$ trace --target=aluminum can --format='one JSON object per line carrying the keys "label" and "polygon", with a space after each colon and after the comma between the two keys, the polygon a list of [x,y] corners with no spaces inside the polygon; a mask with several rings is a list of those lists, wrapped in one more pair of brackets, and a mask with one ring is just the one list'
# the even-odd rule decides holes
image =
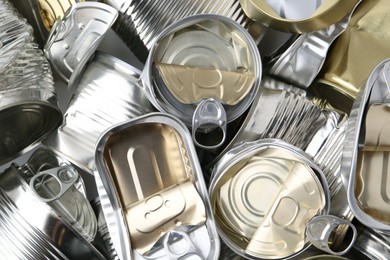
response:
{"label": "aluminum can", "polygon": [[389,115],[389,98],[390,60],[388,59],[378,64],[371,74],[366,83],[365,87],[361,89],[353,104],[350,116],[343,153],[343,158],[341,171],[348,189],[348,201],[354,215],[363,224],[373,229],[383,232],[390,233],[390,217],[388,196],[389,196],[388,184],[387,180],[390,173],[387,162],[389,156],[387,126]]}
{"label": "aluminum can", "polygon": [[0,165],[15,158],[20,154],[30,149],[60,124],[62,120],[62,115],[58,107],[52,74],[49,64],[42,52],[33,41],[31,26],[24,21],[8,1],[0,1],[0,19],[1,23],[0,46]]}
{"label": "aluminum can", "polygon": [[[241,116],[251,104],[259,88],[262,72],[260,55],[252,38],[239,24],[223,16],[206,14],[186,18],[175,23],[164,30],[156,39],[155,44],[151,50],[141,78],[149,99],[159,111],[172,114],[185,122],[188,126],[192,127],[193,140],[196,145],[203,148],[213,149],[223,144],[226,137],[226,125]],[[202,133],[207,133],[216,129],[222,134],[218,138],[214,137],[204,142]]]}
{"label": "aluminum can", "polygon": [[300,1],[284,1],[262,0],[240,0],[241,5],[247,16],[254,20],[272,28],[283,31],[299,33],[307,33],[326,28],[342,19],[345,15],[351,11],[358,1],[359,0],[340,0]]}
{"label": "aluminum can", "polygon": [[[300,253],[309,247],[310,243],[304,234],[306,226],[312,217],[329,213],[330,199],[327,182],[322,172],[314,162],[302,151],[282,141],[274,139],[264,139],[258,141],[245,143],[234,148],[222,157],[214,168],[209,190],[212,209],[216,217],[217,228],[221,238],[232,251],[246,258],[253,259],[276,259],[292,257]],[[299,172],[299,176],[292,177]]]}
{"label": "aluminum can", "polygon": [[386,0],[376,0],[372,1],[363,1],[356,9],[346,30],[334,43],[327,57],[323,68],[316,81],[310,89],[316,95],[326,99],[335,107],[347,113],[351,110],[353,102],[361,88],[363,88],[368,77],[377,64],[390,56],[390,50],[386,43],[390,38],[390,33],[386,28],[390,21],[387,14],[390,12],[390,6]]}
{"label": "aluminum can", "polygon": [[102,134],[96,149],[96,181],[103,210],[115,249],[120,259],[180,259],[188,257],[195,257],[203,259],[217,259],[219,254],[219,241],[202,173],[190,135],[184,124],[178,119],[170,115],[159,113],[152,113],[112,127]]}
{"label": "aluminum can", "polygon": [[126,63],[110,55],[99,52],[97,52],[80,79],[78,86],[66,110],[62,126],[43,141],[44,145],[54,150],[82,169],[92,174],[94,166],[95,147],[99,137],[105,130],[113,125],[153,111],[152,105],[146,97],[143,90],[137,82],[141,72],[137,69]]}
{"label": "aluminum can", "polygon": [[250,31],[254,38],[258,39],[262,37],[264,31],[263,27],[254,25],[246,16],[237,0],[165,0],[155,1],[149,0],[145,1],[133,0],[108,0],[107,3],[112,6],[120,12],[118,22],[114,25],[114,29],[122,39],[138,58],[141,62],[145,63],[149,51],[152,47],[155,39],[164,29],[173,23],[187,17],[199,14],[213,14],[222,15],[234,20],[245,28]]}

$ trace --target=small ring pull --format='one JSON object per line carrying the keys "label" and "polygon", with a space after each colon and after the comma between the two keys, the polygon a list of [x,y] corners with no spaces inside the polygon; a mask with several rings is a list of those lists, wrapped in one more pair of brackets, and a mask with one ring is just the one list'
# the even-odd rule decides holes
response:
{"label": "small ring pull", "polygon": [[[357,231],[354,225],[350,222],[344,219],[335,216],[329,215],[323,215],[321,216],[317,216],[312,219],[306,226],[306,234],[308,238],[313,245],[319,249],[334,255],[343,255],[352,247],[356,240],[357,235]],[[353,236],[348,246],[344,250],[340,251],[336,251],[332,250],[329,246],[329,242],[332,235],[334,235],[334,230],[341,225],[346,225],[350,227],[353,232]]]}
{"label": "small ring pull", "polygon": [[[204,259],[196,246],[190,238],[188,234],[182,231],[177,230],[173,230],[168,233],[164,239],[163,245],[166,252],[170,260],[177,260],[181,259],[185,256],[195,255],[199,257],[201,258],[199,259]],[[182,250],[182,252],[178,253],[177,253],[172,250],[171,249],[169,245],[169,239],[171,235],[176,235],[182,237],[180,238],[184,239],[187,247],[186,250]]]}
{"label": "small ring pull", "polygon": [[43,171],[32,177],[29,184],[32,191],[42,202],[49,203],[54,201],[58,199],[71,188],[78,179],[79,175],[77,171],[71,166],[62,166]]}
{"label": "small ring pull", "polygon": [[[205,99],[200,102],[196,108],[194,112],[192,123],[192,137],[195,144],[200,147],[206,149],[212,149],[217,148],[223,144],[226,138],[227,120],[227,116],[224,108],[220,102],[211,98],[209,99]],[[199,136],[198,134],[202,133],[208,135],[213,129],[221,130],[221,135],[217,141],[217,143],[213,145],[206,145],[199,142]]]}

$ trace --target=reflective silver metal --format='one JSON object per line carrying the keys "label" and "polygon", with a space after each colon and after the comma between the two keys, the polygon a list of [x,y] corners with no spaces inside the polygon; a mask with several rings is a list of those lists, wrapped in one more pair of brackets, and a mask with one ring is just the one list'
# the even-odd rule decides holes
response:
{"label": "reflective silver metal", "polygon": [[[47,204],[41,201],[31,190],[28,181],[34,173],[29,169],[28,165],[20,167],[14,164],[0,174],[0,218],[2,219],[0,227],[0,258],[5,259],[106,259],[101,253],[69,223],[61,217]],[[81,202],[72,200],[66,205],[72,207]],[[84,221],[92,221],[91,216],[86,216],[82,214],[81,216],[85,217]]]}
{"label": "reflective silver metal", "polygon": [[354,248],[369,259],[386,260],[390,259],[390,236],[376,231],[369,228],[361,224],[360,223],[357,227],[359,234],[354,245]]}
{"label": "reflective silver metal", "polygon": [[58,74],[67,82],[69,88],[75,84],[86,64],[94,53],[102,40],[104,35],[114,22],[118,15],[117,11],[113,8],[105,4],[96,2],[87,2],[83,3],[77,3],[72,6],[65,15],[62,20],[58,19],[54,24],[47,42],[44,49],[45,54]]}
{"label": "reflective silver metal", "polygon": [[[314,217],[307,225],[306,228],[306,234],[311,243],[318,248],[326,252],[336,255],[342,255],[351,249],[354,244],[356,240],[357,234],[357,230],[354,225],[350,222],[344,219],[330,215],[323,215]],[[340,251],[334,251],[330,246],[331,241],[335,231],[341,225],[346,225],[350,227],[352,231],[352,236],[353,236],[348,245],[344,250]]]}
{"label": "reflective silver metal", "polygon": [[15,158],[20,154],[32,148],[35,144],[58,126],[62,119],[62,115],[58,107],[54,84],[50,67],[42,52],[35,43],[32,42],[32,29],[18,14],[8,1],[1,0],[0,3],[0,164],[4,163]]}
{"label": "reflective silver metal", "polygon": [[[159,111],[170,113],[176,116],[189,126],[202,120],[195,116],[204,113],[209,113],[205,110],[195,113],[200,101],[210,98],[208,102],[219,102],[224,106],[214,116],[213,122],[209,124],[200,124],[194,129],[207,133],[219,126],[223,132],[225,125],[240,117],[251,104],[259,88],[262,72],[260,55],[252,38],[238,23],[224,16],[205,14],[185,18],[173,24],[164,30],[156,39],[155,44],[152,48],[141,77],[148,98]],[[195,143],[206,149],[222,146],[226,133],[213,145],[209,146],[199,141],[194,131],[193,138]],[[180,73],[176,72],[166,73],[164,79],[164,73],[156,68],[160,63],[171,65],[175,68],[180,66]],[[180,89],[181,99],[177,98],[174,93],[175,89]],[[229,93],[234,97],[232,102],[224,100],[229,97]],[[210,109],[215,111],[216,105],[210,104]],[[166,77],[170,80],[167,85]],[[240,85],[240,89],[233,89]],[[184,98],[190,96],[188,101]],[[231,83],[236,81],[238,85]],[[222,121],[226,118],[226,123]]]}
{"label": "reflective silver metal", "polygon": [[144,1],[134,0],[107,0],[106,2],[121,12],[114,29],[136,56],[144,63],[148,55],[149,50],[153,47],[153,42],[162,31],[173,23],[187,17],[198,14],[216,14],[226,16],[237,22],[250,31],[255,39],[261,38],[264,30],[263,26],[255,25],[245,16],[238,0],[161,0],[157,1],[149,0]]}
{"label": "reflective silver metal", "polygon": [[109,55],[97,52],[94,58],[88,65],[80,79],[78,86],[65,113],[65,117],[63,125],[55,132],[48,137],[43,141],[44,145],[53,149],[57,152],[82,169],[92,174],[94,166],[95,146],[98,139],[102,132],[113,125],[153,111],[152,106],[146,97],[142,88],[139,86],[138,81],[140,74],[139,70],[116,58]]}
{"label": "reflective silver metal", "polygon": [[75,183],[80,177],[76,169],[71,166],[62,166],[41,171],[40,171],[32,177],[29,181],[30,188],[33,194],[41,201],[48,204],[60,217],[64,219],[70,224],[83,236],[89,241],[92,241],[95,237],[97,230],[97,221],[90,204],[83,194],[77,190]]}
{"label": "reflective silver metal", "polygon": [[[315,175],[323,189],[324,203],[323,207],[318,213],[318,215],[328,214],[330,205],[330,198],[328,186],[326,179],[320,168],[301,150],[289,144],[277,139],[263,139],[252,142],[247,142],[236,146],[223,156],[214,168],[209,189],[214,214],[218,211],[215,199],[220,188],[221,183],[226,182],[227,174],[235,171],[252,157],[270,149],[279,149],[289,155],[288,158],[297,163],[301,163],[312,169]],[[267,244],[265,241],[259,242],[257,250],[269,249],[269,251],[264,250],[262,258],[256,253],[242,247],[237,241],[233,241],[231,234],[235,231],[226,229],[221,226],[222,221],[219,216],[216,220],[219,235],[229,248],[237,254],[245,258],[252,259],[271,259],[288,258],[296,256],[300,254],[310,246],[310,242],[304,238],[298,250],[288,255],[282,255],[288,246],[290,235],[295,234],[300,234],[305,230],[296,230],[299,225],[293,221],[286,225],[277,226],[289,230],[289,224],[291,226],[291,234],[276,242]],[[267,204],[270,211],[281,205],[273,205],[274,201],[270,201],[265,197],[259,198],[260,187],[256,187],[256,191],[249,185],[264,177],[264,182],[269,184],[273,183],[284,182],[275,176],[270,177],[279,173],[272,171],[269,172],[270,176],[266,177],[266,171],[258,173],[254,168],[253,173],[260,174],[247,179],[242,185],[243,190],[235,190],[237,196],[242,198],[247,209],[251,214],[242,214],[240,221],[252,229],[251,222],[248,220],[253,213],[258,218],[263,215],[270,220],[263,224],[268,233],[261,236],[266,237],[271,241],[277,234],[272,233],[273,229],[268,230],[272,223],[276,222],[276,216],[259,210],[266,209],[266,206],[254,205],[248,201],[261,201]],[[314,190],[297,186],[290,183],[291,187],[304,193],[309,190],[314,194]],[[295,218],[302,217],[305,213],[300,214],[295,211],[295,215],[286,208],[285,215],[293,214]],[[246,238],[245,234],[241,234],[242,238],[239,243],[248,243],[251,238]],[[239,215],[239,211],[242,208],[236,208],[231,210]],[[237,207],[238,202],[234,202],[233,196],[228,198],[233,201],[232,203]],[[288,196],[287,192],[283,191],[283,196]],[[254,196],[256,193],[256,197],[251,199],[249,196]],[[290,219],[286,215],[283,219]],[[271,252],[277,253],[271,256]],[[303,210],[301,207],[298,211]],[[224,207],[224,205],[219,206]]]}
{"label": "reflective silver metal", "polygon": [[[357,178],[363,178],[357,173],[362,168],[358,166],[359,160],[363,160],[361,153],[364,149],[369,138],[372,130],[377,131],[379,135],[374,137],[374,150],[385,154],[380,156],[384,160],[381,162],[374,163],[375,167],[368,168],[369,176],[380,176],[379,181],[373,179],[365,180],[361,180],[365,186],[366,192],[370,198],[382,204],[379,209],[372,208],[372,212],[383,220],[390,219],[389,215],[386,211],[388,206],[388,186],[386,180],[390,174],[387,167],[386,158],[386,144],[384,147],[382,142],[388,139],[379,137],[384,134],[387,128],[385,127],[375,130],[375,126],[377,127],[387,123],[387,117],[381,118],[373,117],[377,121],[376,125],[364,125],[366,121],[366,112],[376,105],[383,106],[385,110],[389,105],[389,93],[390,86],[389,82],[390,76],[390,60],[388,59],[379,63],[372,72],[365,85],[361,90],[356,98],[351,111],[350,116],[343,153],[342,167],[341,169],[344,183],[348,188],[348,201],[353,213],[358,220],[368,227],[389,233],[390,231],[390,225],[385,223],[362,209],[355,193]],[[383,213],[374,213],[378,210],[383,210]],[[372,184],[376,185],[373,188]],[[377,146],[375,149],[375,142]]]}
{"label": "reflective silver metal", "polygon": [[329,48],[334,40],[343,32],[344,32],[348,25],[351,17],[359,1],[353,10],[342,19],[336,23],[324,29],[317,30],[309,33],[303,34],[278,58],[270,70],[270,74],[276,77],[278,77],[296,86],[303,88],[308,88],[311,84],[323,66]]}
{"label": "reflective silver metal", "polygon": [[[101,137],[96,147],[96,183],[103,210],[115,249],[120,259],[180,259],[191,257],[198,259],[217,259],[219,254],[219,240],[209,202],[207,192],[202,173],[190,135],[189,131],[181,121],[171,115],[159,113],[151,113],[108,129]],[[171,193],[176,195],[172,197],[168,194],[180,187],[184,188],[183,184],[193,186],[204,205],[206,219],[203,224],[195,226],[188,226],[182,222],[182,218],[199,206],[188,208],[192,202],[188,201],[183,206],[181,200],[186,196],[190,196],[194,201],[198,199],[191,194]],[[140,239],[147,239],[143,236],[153,236],[154,230],[161,232],[159,238],[150,251],[142,253],[140,248],[136,250],[130,240],[130,233],[137,234],[133,227],[144,232]],[[166,221],[170,222],[176,219],[176,228],[166,229]],[[123,157],[127,157],[126,164],[113,162]],[[134,131],[141,131],[147,135],[133,136]],[[156,190],[152,183],[159,182],[160,188]],[[135,185],[135,189],[129,190],[126,185]],[[153,143],[162,145],[153,148],[149,147]],[[160,206],[160,198],[168,201]],[[147,142],[140,143],[141,138],[148,138]],[[145,160],[151,161],[155,165],[145,164]],[[187,178],[185,182],[177,183],[181,178]],[[177,208],[184,207],[184,211],[176,212]],[[179,148],[173,143],[177,141],[182,146]],[[109,166],[107,162],[115,166],[115,171]],[[122,152],[109,147],[117,146]],[[122,141],[118,142],[116,134],[120,136]],[[186,176],[175,176],[180,172]],[[171,136],[175,136],[176,141],[172,141]],[[170,169],[170,164],[178,166]],[[132,223],[128,222],[130,213],[131,219]],[[134,243],[142,243],[142,241],[132,241]],[[153,136],[148,137],[151,133],[157,133]],[[152,216],[157,213],[157,220]],[[149,221],[152,226],[145,226]],[[135,198],[135,202],[128,205]],[[167,177],[158,181],[158,178]],[[168,204],[169,200],[175,203]],[[186,217],[193,218],[191,214]],[[165,130],[158,134],[161,129]],[[108,155],[106,149],[110,150]],[[141,214],[142,210],[147,211]],[[180,155],[176,152],[180,150]],[[184,165],[180,164],[184,160]]]}

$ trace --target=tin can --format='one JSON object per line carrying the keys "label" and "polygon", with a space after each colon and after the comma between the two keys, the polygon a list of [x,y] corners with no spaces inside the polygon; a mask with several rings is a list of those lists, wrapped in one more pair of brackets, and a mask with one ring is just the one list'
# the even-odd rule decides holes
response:
{"label": "tin can", "polygon": [[390,196],[387,179],[390,173],[387,161],[389,156],[387,128],[388,121],[390,115],[389,111],[390,97],[389,93],[390,83],[390,60],[388,59],[378,64],[371,74],[366,83],[365,87],[361,89],[353,105],[350,116],[343,153],[342,173],[348,183],[348,201],[354,215],[360,222],[369,227],[383,232],[390,233],[390,219],[389,202],[387,198]]}
{"label": "tin can", "polygon": [[[302,151],[282,141],[273,139],[264,139],[258,141],[245,143],[234,148],[222,157],[213,170],[209,191],[213,213],[215,214],[218,232],[223,241],[236,253],[246,258],[253,259],[275,259],[291,257],[307,249],[310,243],[304,235],[306,226],[312,217],[325,214],[329,211],[330,201],[328,186],[324,175],[315,163]],[[299,172],[299,176],[292,177]]]}
{"label": "tin can", "polygon": [[[33,154],[27,163],[22,166],[13,164],[0,175],[0,214],[2,221],[0,228],[0,255],[2,259],[23,259],[27,258],[40,259],[107,259],[92,243],[96,232],[96,218],[89,203],[80,190],[80,180],[74,175],[58,173],[57,178],[52,175],[37,183],[42,174],[57,168],[52,168],[61,160],[49,151],[38,149]],[[63,169],[71,169],[70,164],[59,167]],[[31,169],[42,169],[40,174]],[[36,163],[46,162],[37,166]],[[67,190],[61,189],[68,185]]]}
{"label": "tin can", "polygon": [[59,17],[54,24],[46,44],[44,48],[45,54],[60,77],[68,83],[68,88],[72,88],[73,85],[77,85],[78,80],[84,69],[86,64],[90,59],[103,39],[103,37],[116,19],[118,14],[114,8],[102,3],[91,2],[79,3],[72,5],[61,21]]}
{"label": "tin can", "polygon": [[141,72],[137,69],[126,63],[105,53],[97,52],[80,79],[78,86],[65,113],[63,125],[55,132],[42,141],[44,145],[54,150],[82,169],[92,174],[94,167],[95,146],[99,137],[105,130],[113,125],[153,111],[152,105],[146,97],[143,90],[137,82]]}
{"label": "tin can", "polygon": [[386,43],[390,40],[390,35],[387,29],[385,29],[390,22],[388,15],[390,8],[386,0],[376,0],[372,1],[362,1],[352,16],[349,26],[334,43],[316,83],[311,87],[311,91],[316,95],[326,99],[335,107],[347,113],[351,110],[353,102],[360,89],[364,87],[365,83],[371,72],[378,63],[390,56],[390,50]]}
{"label": "tin can", "polygon": [[12,3],[23,17],[27,19],[27,21],[34,29],[34,36],[41,49],[42,49],[47,40],[49,36],[49,33],[57,18],[62,18],[67,10],[75,3],[85,1],[83,0],[13,0]]}
{"label": "tin can", "polygon": [[49,64],[36,44],[32,42],[32,29],[16,12],[14,8],[7,1],[0,1],[0,21],[7,21],[1,24],[2,31],[0,38],[0,64],[1,62],[0,76],[0,165],[15,158],[21,153],[30,149],[40,140],[53,130],[61,123],[62,115],[58,107],[56,95],[51,70]]}
{"label": "tin can", "polygon": [[214,14],[226,16],[237,22],[250,31],[254,38],[258,39],[262,37],[264,29],[260,26],[255,26],[245,15],[238,1],[236,0],[216,0],[212,1],[208,0],[204,1],[194,0],[170,0],[150,1],[118,0],[108,0],[107,3],[112,6],[120,12],[118,22],[114,25],[114,29],[122,39],[138,58],[141,62],[145,63],[149,50],[153,47],[153,43],[156,37],[167,27],[173,23],[187,17],[198,14]]}
{"label": "tin can", "polygon": [[109,129],[101,136],[96,149],[96,164],[97,168],[96,181],[103,210],[114,245],[120,259],[140,258],[145,259],[179,259],[189,257],[195,257],[203,259],[217,259],[219,252],[219,240],[209,202],[206,188],[201,170],[189,132],[183,123],[178,119],[170,115],[159,113],[152,113],[113,127]]}
{"label": "tin can", "polygon": [[[198,15],[181,20],[165,29],[156,39],[155,44],[151,50],[141,78],[149,99],[158,110],[172,114],[185,122],[192,130],[193,141],[197,146],[208,149],[216,148],[224,143],[226,136],[226,125],[241,116],[251,104],[260,86],[261,72],[261,60],[255,43],[248,33],[237,23],[225,17],[216,15]],[[203,134],[209,132],[214,129],[218,129],[220,133],[219,139],[213,136],[213,144],[210,140],[202,141]]]}
{"label": "tin can", "polygon": [[243,9],[247,16],[256,21],[272,28],[283,31],[299,33],[307,33],[326,28],[342,19],[345,15],[351,11],[358,1],[359,0],[343,0],[300,1],[283,1],[261,0],[240,0]]}

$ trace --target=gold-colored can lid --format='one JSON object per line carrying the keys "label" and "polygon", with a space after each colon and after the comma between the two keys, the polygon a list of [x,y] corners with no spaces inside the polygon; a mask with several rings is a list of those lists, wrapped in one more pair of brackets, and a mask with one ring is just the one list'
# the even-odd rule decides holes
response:
{"label": "gold-colored can lid", "polygon": [[305,0],[291,1],[267,0],[240,0],[243,9],[247,16],[252,19],[274,29],[282,31],[298,33],[305,33],[314,31],[328,27],[342,19],[346,14],[352,10],[359,0],[331,0],[309,1]]}

